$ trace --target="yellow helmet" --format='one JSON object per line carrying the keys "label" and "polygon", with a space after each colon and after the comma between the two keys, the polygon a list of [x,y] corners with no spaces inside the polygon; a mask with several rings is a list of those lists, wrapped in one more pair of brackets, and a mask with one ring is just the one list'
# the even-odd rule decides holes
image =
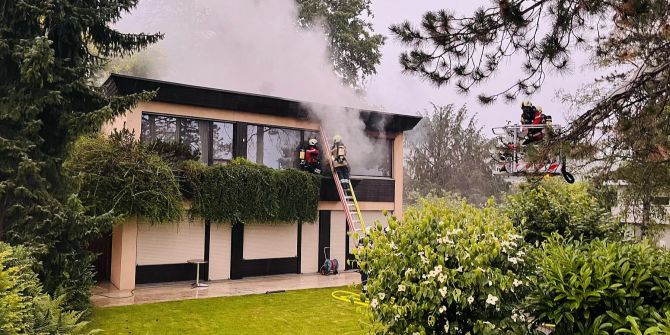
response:
{"label": "yellow helmet", "polygon": [[334,143],[341,143],[342,141],[342,137],[338,134],[339,135],[335,135],[333,139]]}
{"label": "yellow helmet", "polygon": [[543,112],[541,111],[543,111],[541,106],[535,106],[536,110],[541,113]]}
{"label": "yellow helmet", "polygon": [[522,102],[521,106],[522,108],[525,107],[532,107],[533,105],[531,101],[530,100],[526,100]]}

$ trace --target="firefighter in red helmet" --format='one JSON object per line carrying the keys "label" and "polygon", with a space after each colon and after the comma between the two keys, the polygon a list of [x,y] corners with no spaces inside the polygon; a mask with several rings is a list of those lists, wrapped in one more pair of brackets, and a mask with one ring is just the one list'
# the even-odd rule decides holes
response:
{"label": "firefighter in red helmet", "polygon": [[303,170],[313,173],[317,174],[321,174],[321,165],[320,150],[318,146],[318,142],[316,138],[310,138],[308,141],[308,146],[300,151],[300,165]]}

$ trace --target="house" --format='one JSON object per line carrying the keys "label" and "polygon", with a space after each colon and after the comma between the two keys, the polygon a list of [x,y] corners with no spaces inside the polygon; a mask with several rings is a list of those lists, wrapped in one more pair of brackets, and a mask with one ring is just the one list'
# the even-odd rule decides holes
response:
{"label": "house", "polygon": [[[627,181],[607,181],[605,185],[612,187],[616,194],[616,201],[611,210],[612,215],[617,218],[625,228],[625,233],[627,237],[640,237],[641,233],[640,227],[644,213],[643,214],[642,205],[638,203],[630,203],[626,199],[626,193]],[[651,199],[650,218],[660,225],[653,232],[653,238],[658,246],[670,247],[670,227],[668,219],[670,214],[670,197],[659,194]]]}
{"label": "house", "polygon": [[[208,263],[201,268],[201,279],[219,280],[288,273],[316,273],[325,258],[324,249],[329,248],[330,257],[340,260],[351,259],[354,243],[348,236],[344,213],[333,179],[323,178],[316,223],[274,225],[250,224],[240,225],[218,224],[196,219],[186,219],[171,225],[151,225],[134,218],[116,227],[99,250],[102,254],[96,263],[100,280],[109,280],[120,290],[132,289],[138,284],[191,280],[195,277],[195,267],[186,261],[190,259],[205,259]],[[305,143],[310,137],[319,135],[320,124],[300,102],[274,97],[208,88],[113,74],[103,85],[107,93],[121,95],[154,90],[159,93],[152,101],[142,103],[104,127],[104,133],[125,127],[133,131],[143,141],[158,139],[183,142],[200,151],[203,164],[221,164],[240,156],[273,168],[292,167],[295,159],[293,148]],[[383,210],[398,216],[402,213],[403,165],[403,132],[410,130],[419,122],[420,117],[385,113],[358,109],[356,113],[365,126],[365,132],[382,155],[371,167],[352,160],[352,180],[365,222],[384,221]]]}

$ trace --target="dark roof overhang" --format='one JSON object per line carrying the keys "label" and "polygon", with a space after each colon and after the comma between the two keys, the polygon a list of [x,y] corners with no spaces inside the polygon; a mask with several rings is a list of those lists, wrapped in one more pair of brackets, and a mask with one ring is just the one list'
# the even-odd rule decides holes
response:
{"label": "dark roof overhang", "polygon": [[[124,95],[149,91],[158,91],[154,101],[229,110],[302,119],[310,119],[310,114],[305,105],[298,101],[269,96],[182,84],[117,74],[111,74],[102,86],[107,95]],[[383,131],[393,133],[397,133],[413,129],[422,118],[418,116],[395,114],[369,110],[359,110],[360,117],[366,125],[367,129],[371,131]]]}

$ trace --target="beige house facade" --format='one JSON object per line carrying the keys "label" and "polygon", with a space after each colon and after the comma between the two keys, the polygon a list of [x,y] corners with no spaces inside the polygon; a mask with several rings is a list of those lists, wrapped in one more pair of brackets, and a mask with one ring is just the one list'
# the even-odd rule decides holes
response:
{"label": "beige house facade", "polygon": [[[338,259],[341,269],[351,266],[344,260],[351,260],[354,241],[348,236],[345,215],[332,178],[323,177],[316,222],[289,223],[278,225],[256,224],[232,225],[187,218],[169,225],[150,225],[135,217],[114,228],[100,259],[96,264],[101,280],[108,280],[120,290],[129,290],[139,284],[191,280],[195,278],[195,266],[188,263],[188,259],[203,259],[208,262],[200,269],[200,276],[206,280],[225,280],[286,273],[316,273],[326,257]],[[319,136],[320,122],[312,118],[300,102],[273,97],[192,86],[113,74],[103,86],[109,95],[125,94],[157,90],[157,95],[152,101],[141,103],[102,128],[103,133],[109,133],[116,129],[129,128],[141,142],[157,139],[182,142],[200,151],[202,164],[223,164],[239,156],[276,169],[296,167],[297,149],[310,138]],[[413,128],[420,121],[419,117],[391,114],[365,110],[357,112],[366,127],[366,133],[384,155],[375,162],[365,165],[352,161],[351,179],[366,223],[380,222],[386,225],[385,211],[396,216],[402,214],[403,164],[403,133]]]}

